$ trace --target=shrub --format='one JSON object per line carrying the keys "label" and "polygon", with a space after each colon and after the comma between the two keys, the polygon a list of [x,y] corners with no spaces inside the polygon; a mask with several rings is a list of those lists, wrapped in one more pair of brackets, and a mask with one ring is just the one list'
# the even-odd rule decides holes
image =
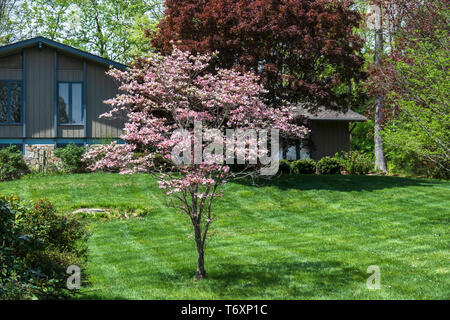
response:
{"label": "shrub", "polygon": [[29,172],[29,170],[23,158],[22,153],[17,146],[9,146],[11,147],[4,148],[0,150],[0,181],[6,181],[16,179],[25,174]]}
{"label": "shrub", "polygon": [[72,144],[70,144],[63,148],[59,148],[54,151],[55,156],[61,159],[63,170],[68,173],[81,173],[86,171],[86,165],[83,160],[83,156],[85,152],[84,146],[79,146]]}
{"label": "shrub", "polygon": [[293,162],[292,165],[292,169],[294,173],[303,174],[314,174],[316,171],[316,163],[314,160],[310,159],[307,159],[303,160],[298,160]]}
{"label": "shrub", "polygon": [[343,153],[339,156],[337,153],[335,157],[339,159],[342,169],[348,173],[352,175],[363,175],[367,174],[374,169],[374,162],[371,157],[366,154],[355,151],[350,151],[352,152]]}
{"label": "shrub", "polygon": [[287,160],[283,159],[282,158],[279,162],[279,171],[282,173],[290,174],[292,171],[291,162]]}
{"label": "shrub", "polygon": [[317,169],[321,175],[322,174],[326,175],[329,174],[340,174],[340,164],[339,159],[333,157],[329,157],[327,156],[318,161],[317,165]]}
{"label": "shrub", "polygon": [[66,287],[67,271],[67,266],[74,265],[82,266],[85,258],[85,243],[86,237],[84,226],[76,220],[67,216],[57,215],[53,205],[47,201],[41,200],[34,204],[23,203],[17,197],[0,197],[0,240],[3,244],[0,248],[0,299],[20,299],[65,297],[68,293]]}

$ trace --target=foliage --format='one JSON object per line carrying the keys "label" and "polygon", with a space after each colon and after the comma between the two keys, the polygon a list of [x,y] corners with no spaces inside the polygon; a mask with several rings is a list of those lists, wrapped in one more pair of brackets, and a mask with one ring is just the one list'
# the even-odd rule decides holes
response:
{"label": "foliage", "polygon": [[17,146],[11,146],[6,148],[0,149],[0,181],[12,180],[20,177],[25,174],[29,172],[29,170],[23,158],[22,153]]}
{"label": "foliage", "polygon": [[425,2],[419,1],[390,0],[383,3],[396,27],[393,33],[395,41],[395,46],[384,62],[384,69],[375,74],[373,81],[378,82],[380,88],[386,96],[386,102],[391,115],[387,120],[384,137],[389,152],[388,157],[394,164],[396,168],[409,171],[413,173],[449,179],[450,173],[449,159],[450,145],[450,85],[449,69],[450,65],[448,27],[450,12],[448,1],[438,0],[433,0]]}
{"label": "foliage", "polygon": [[367,174],[374,169],[374,162],[372,158],[367,154],[356,151],[352,151],[350,152],[344,152],[340,154],[336,154],[335,156],[339,161],[341,165],[341,168],[349,174],[354,175],[363,175]]}
{"label": "foliage", "polygon": [[261,0],[256,1],[240,0],[235,1],[223,0],[189,1],[165,0],[165,15],[158,26],[158,32],[152,42],[154,46],[164,53],[172,51],[171,41],[175,41],[180,49],[189,51],[193,53],[218,52],[218,59],[212,61],[212,67],[229,68],[234,67],[244,71],[251,70],[259,74],[263,85],[269,91],[266,95],[272,105],[308,100],[318,104],[333,101],[339,101],[341,106],[348,95],[348,85],[352,78],[358,80],[361,75],[362,60],[360,56],[362,41],[353,31],[361,21],[361,16],[357,11],[351,10],[351,1],[321,0],[301,0],[283,1]]}
{"label": "foliage", "polygon": [[316,162],[312,159],[305,159],[303,160],[298,160],[293,162],[292,165],[292,169],[294,173],[301,174],[314,174],[316,171]]}
{"label": "foliage", "polygon": [[0,299],[10,299],[53,298],[67,295],[66,284],[67,275],[66,271],[67,267],[74,264],[81,266],[84,261],[85,249],[83,248],[85,237],[85,232],[83,227],[78,221],[68,217],[57,215],[51,203],[45,200],[41,200],[33,204],[21,202],[16,196],[0,197],[0,239],[2,243],[0,250],[0,264],[1,268],[0,289]]}
{"label": "foliage", "polygon": [[[193,227],[198,255],[197,278],[205,277],[204,262],[204,248],[208,230],[214,220],[211,211],[213,201],[221,195],[220,187],[233,177],[229,167],[224,164],[223,138],[228,129],[279,129],[283,136],[301,139],[308,133],[308,129],[296,123],[296,117],[290,108],[274,109],[264,104],[260,97],[265,91],[258,83],[258,77],[251,73],[242,73],[232,70],[219,70],[214,74],[206,73],[212,56],[208,54],[195,56],[175,48],[169,56],[155,54],[139,60],[134,67],[125,71],[113,70],[109,73],[120,83],[121,94],[106,102],[112,105],[112,110],[102,116],[108,118],[121,111],[126,110],[128,119],[122,139],[127,143],[120,145],[114,143],[93,149],[84,157],[89,161],[101,158],[90,168],[94,170],[117,169],[126,174],[144,172],[159,174],[160,186],[169,197],[169,204],[187,216]],[[247,143],[242,146],[236,146],[231,149],[234,155],[244,151],[243,161],[247,164],[255,157],[255,153],[245,152]],[[261,144],[261,135],[258,143],[251,137],[245,142],[255,146],[259,143],[258,155],[267,154],[269,146]],[[247,174],[256,174],[266,163],[258,162],[247,170]],[[168,172],[161,172],[161,155],[171,164],[167,166]],[[198,134],[206,136],[201,140]],[[183,162],[178,158],[183,154]]]}
{"label": "foliage", "polygon": [[408,50],[407,56],[408,62],[399,61],[395,65],[396,80],[402,84],[402,88],[391,92],[390,97],[394,100],[400,111],[396,116],[391,119],[386,130],[386,142],[389,146],[393,157],[410,155],[412,159],[417,159],[415,166],[412,168],[414,173],[422,173],[430,176],[448,179],[450,175],[450,80],[449,72],[450,58],[448,51],[448,37],[446,33],[438,37],[443,42],[438,44],[426,43],[418,44],[414,50]]}
{"label": "foliage", "polygon": [[357,123],[351,134],[350,145],[350,149],[353,151],[357,151],[362,153],[373,154],[374,152],[374,123],[371,119],[365,122],[361,122]]}
{"label": "foliage", "polygon": [[[83,283],[79,299],[189,299],[194,296],[198,299],[411,299],[444,299],[448,297],[448,274],[441,271],[448,255],[448,223],[440,223],[448,220],[450,182],[427,179],[373,176],[307,175],[303,176],[283,175],[278,179],[257,182],[257,187],[241,180],[228,182],[223,198],[215,203],[214,209],[217,220],[207,244],[207,260],[210,277],[207,281],[193,282],[190,271],[197,258],[192,251],[194,244],[188,237],[193,233],[185,225],[185,218],[165,206],[167,199],[158,189],[158,180],[148,174],[124,175],[106,173],[48,176],[0,183],[0,193],[18,192],[21,197],[29,199],[49,198],[60,212],[68,212],[82,207],[119,209],[140,208],[153,213],[142,219],[116,220],[105,223],[91,221],[87,264],[82,274],[89,278],[89,283]],[[369,251],[386,258],[379,261],[381,270],[390,270],[389,281],[382,281],[381,290],[366,290],[367,266],[374,264]],[[403,226],[392,233],[392,226],[396,224]],[[404,273],[405,268],[415,271]],[[398,245],[391,244],[394,238]]]}
{"label": "foliage", "polygon": [[77,0],[73,1],[63,0],[26,0],[17,4],[10,18],[14,34],[9,38],[9,42],[16,40],[26,39],[40,35],[44,36],[56,41],[61,41],[67,44],[122,63],[130,62],[132,58],[147,54],[149,49],[149,43],[153,32],[153,28],[161,15],[162,5],[160,0]]}
{"label": "foliage", "polygon": [[281,159],[279,162],[279,172],[287,174],[290,174],[292,171],[291,161],[289,161],[285,159]]}
{"label": "foliage", "polygon": [[11,19],[11,13],[14,9],[18,0],[0,0],[0,46],[1,46],[9,42],[14,35]]}
{"label": "foliage", "polygon": [[82,160],[85,152],[85,146],[78,146],[73,144],[69,144],[63,148],[58,148],[54,150],[54,155],[59,158],[60,158],[62,162],[63,170],[68,173],[80,173],[85,172],[86,168],[86,163]]}
{"label": "foliage", "polygon": [[332,157],[326,156],[318,161],[317,164],[317,171],[321,174],[327,175],[332,174],[340,174],[341,170],[339,159],[335,158],[337,157]]}

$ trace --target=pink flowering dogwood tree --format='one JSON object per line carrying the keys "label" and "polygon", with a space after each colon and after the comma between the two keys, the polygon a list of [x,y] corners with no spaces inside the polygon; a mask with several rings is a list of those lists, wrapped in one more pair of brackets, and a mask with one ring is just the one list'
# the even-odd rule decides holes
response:
{"label": "pink flowering dogwood tree", "polygon": [[[275,109],[266,105],[260,98],[266,91],[258,83],[258,77],[251,73],[242,73],[232,70],[217,70],[212,74],[207,72],[210,60],[215,56],[210,54],[194,56],[175,47],[171,55],[165,56],[154,54],[138,60],[135,66],[124,71],[112,69],[109,74],[120,83],[120,94],[105,103],[111,105],[111,111],[101,116],[108,118],[124,113],[127,119],[122,137],[126,144],[113,144],[92,148],[84,158],[91,163],[90,170],[117,170],[124,174],[140,172],[157,174],[159,185],[167,194],[168,204],[187,216],[192,226],[198,257],[196,278],[203,278],[206,274],[204,264],[205,244],[209,228],[216,219],[212,210],[213,201],[222,195],[221,186],[241,174],[256,176],[277,161],[267,162],[269,152],[272,160],[277,160],[279,149],[267,144],[270,135],[272,141],[280,135],[285,138],[304,138],[309,132],[307,128],[301,125],[289,108]],[[236,156],[240,156],[238,163],[245,164],[245,170],[238,172],[229,169]],[[244,143],[235,143],[239,136],[239,132],[245,136]],[[262,132],[259,137],[253,134],[244,134],[250,130]],[[226,157],[223,150],[224,139],[227,144]]]}

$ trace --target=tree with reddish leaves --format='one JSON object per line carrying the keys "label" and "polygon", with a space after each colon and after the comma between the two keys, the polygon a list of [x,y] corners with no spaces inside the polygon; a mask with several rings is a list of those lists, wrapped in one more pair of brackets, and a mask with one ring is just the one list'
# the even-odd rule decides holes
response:
{"label": "tree with reddish leaves", "polygon": [[159,24],[159,31],[152,44],[163,53],[169,53],[172,49],[171,41],[175,41],[180,49],[196,53],[218,51],[218,58],[211,67],[236,68],[242,71],[252,71],[258,73],[262,83],[268,91],[267,97],[272,105],[280,105],[287,102],[308,101],[336,108],[343,105],[348,95],[348,89],[353,79],[360,79],[363,61],[360,54],[362,40],[354,31],[361,21],[361,17],[358,12],[351,9],[351,1],[320,0],[166,0],[164,17]]}

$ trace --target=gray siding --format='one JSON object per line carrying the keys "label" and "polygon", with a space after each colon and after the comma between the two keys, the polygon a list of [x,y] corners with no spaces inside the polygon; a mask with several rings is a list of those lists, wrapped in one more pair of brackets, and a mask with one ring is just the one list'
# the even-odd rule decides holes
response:
{"label": "gray siding", "polygon": [[57,61],[57,68],[58,72],[57,73],[58,81],[77,82],[83,82],[83,63],[82,59],[70,57],[59,53]]}
{"label": "gray siding", "polygon": [[87,136],[94,138],[119,138],[122,132],[124,126],[122,120],[101,119],[98,117],[102,114],[110,110],[110,106],[104,104],[103,101],[110,99],[116,96],[118,89],[112,78],[105,74],[108,69],[102,66],[88,62],[87,67]]}
{"label": "gray siding", "polygon": [[67,126],[62,125],[58,126],[58,137],[61,138],[84,138],[84,126],[77,126],[73,125]]}
{"label": "gray siding", "polygon": [[22,80],[23,77],[23,73],[22,69],[0,69],[0,80]]}
{"label": "gray siding", "polygon": [[22,57],[21,53],[17,53],[19,54],[15,54],[3,57],[0,57],[0,69],[22,69]]}
{"label": "gray siding", "polygon": [[318,160],[326,156],[333,156],[336,152],[345,151],[349,151],[350,147],[349,122],[345,121],[312,121],[312,130],[311,134],[315,149],[312,155],[314,160]]}
{"label": "gray siding", "polygon": [[73,70],[58,70],[57,74],[58,80],[58,81],[67,82],[82,82],[83,80],[83,71]]}
{"label": "gray siding", "polygon": [[26,59],[26,111],[26,129],[28,138],[50,138],[54,137],[54,51],[48,48],[44,47],[42,49],[34,48],[27,50]]}
{"label": "gray siding", "polygon": [[0,138],[21,138],[22,136],[22,125],[0,125]]}

